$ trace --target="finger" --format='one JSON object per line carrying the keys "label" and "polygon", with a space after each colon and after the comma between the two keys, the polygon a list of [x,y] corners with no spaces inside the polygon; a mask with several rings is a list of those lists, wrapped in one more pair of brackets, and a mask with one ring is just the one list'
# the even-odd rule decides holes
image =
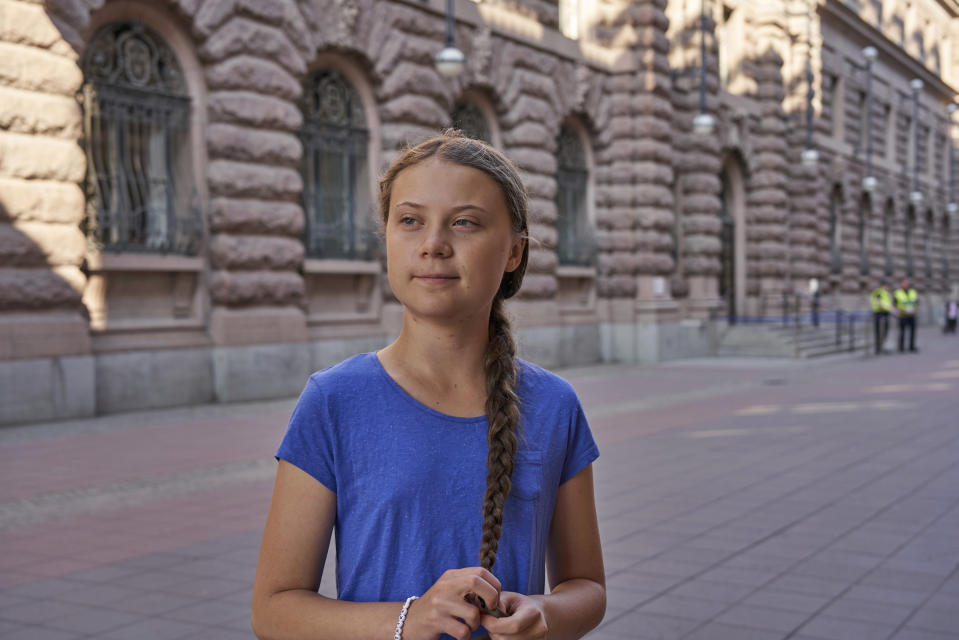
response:
{"label": "finger", "polygon": [[538,613],[535,608],[520,606],[517,610],[506,617],[498,619],[487,614],[482,615],[480,619],[480,624],[484,627],[492,634],[514,635],[522,632],[529,628],[535,623],[538,618]]}
{"label": "finger", "polygon": [[481,598],[488,609],[493,609],[499,606],[500,598],[499,588],[490,583],[483,575],[474,574],[465,579],[469,593],[473,593]]}
{"label": "finger", "polygon": [[497,579],[495,575],[488,570],[484,568],[480,567],[478,575],[484,579],[488,583],[498,592],[502,591],[502,587],[501,582]]}

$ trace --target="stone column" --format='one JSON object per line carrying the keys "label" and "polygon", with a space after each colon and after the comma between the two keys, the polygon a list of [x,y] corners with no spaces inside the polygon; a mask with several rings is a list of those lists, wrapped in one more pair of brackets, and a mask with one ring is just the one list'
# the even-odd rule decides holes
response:
{"label": "stone column", "polygon": [[78,142],[82,134],[82,117],[75,95],[83,83],[76,54],[41,3],[13,0],[0,0],[0,423],[91,415],[94,411],[94,371],[88,327],[80,299],[86,280],[81,270],[87,244],[79,226],[84,216],[84,197],[79,185],[85,176],[85,156]]}
{"label": "stone column", "polygon": [[[701,57],[701,8],[698,2],[685,4],[685,11],[672,19],[680,21],[674,25],[672,61],[678,72],[672,85],[673,123],[673,148],[675,152],[676,185],[679,201],[675,203],[675,215],[679,216],[678,259],[672,280],[672,296],[686,298],[687,313],[695,317],[704,317],[721,302],[718,298],[718,276],[720,268],[721,230],[719,193],[721,188],[719,173],[721,169],[718,118],[714,132],[710,134],[694,133],[693,120],[700,113]],[[719,81],[714,19],[706,14],[706,112],[717,117]]]}
{"label": "stone column", "polygon": [[748,221],[747,234],[747,272],[750,278],[756,278],[760,295],[766,295],[771,302],[782,289],[786,268],[786,247],[783,231],[786,225],[787,211],[787,193],[786,188],[788,164],[786,152],[786,128],[785,115],[782,107],[783,91],[781,71],[782,57],[771,48],[763,52],[755,62],[755,70],[760,118],[755,136],[755,169],[750,181],[750,188],[747,198]]}
{"label": "stone column", "polygon": [[207,1],[197,10],[192,29],[202,44],[197,52],[204,63],[208,87],[207,178],[211,200],[209,241],[211,313],[210,330],[215,346],[214,387],[218,400],[231,401],[270,397],[298,391],[310,369],[309,351],[296,344],[308,339],[303,305],[304,285],[299,269],[303,259],[300,160],[302,148],[295,134],[303,120],[296,103],[313,49],[311,37],[305,29],[304,20],[280,0],[245,4],[243,13],[234,12],[233,3]]}

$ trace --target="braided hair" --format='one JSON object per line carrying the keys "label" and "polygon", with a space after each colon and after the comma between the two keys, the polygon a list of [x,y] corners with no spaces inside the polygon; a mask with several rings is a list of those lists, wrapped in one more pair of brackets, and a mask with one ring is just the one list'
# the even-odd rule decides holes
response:
{"label": "braided hair", "polygon": [[[479,552],[480,566],[490,570],[495,562],[502,529],[503,508],[510,489],[518,438],[519,409],[516,391],[517,368],[515,362],[515,343],[503,303],[519,290],[527,266],[529,249],[527,243],[524,247],[519,266],[514,271],[505,273],[493,300],[489,323],[489,339],[484,359],[485,386],[486,394],[485,412],[488,422],[488,448],[486,486],[483,499],[481,544]],[[379,181],[379,212],[383,225],[387,220],[393,183],[400,172],[433,156],[448,162],[479,169],[491,177],[501,187],[509,212],[513,231],[524,236],[528,233],[528,197],[516,166],[504,155],[489,145],[466,137],[458,131],[449,130],[410,148],[392,163]]]}

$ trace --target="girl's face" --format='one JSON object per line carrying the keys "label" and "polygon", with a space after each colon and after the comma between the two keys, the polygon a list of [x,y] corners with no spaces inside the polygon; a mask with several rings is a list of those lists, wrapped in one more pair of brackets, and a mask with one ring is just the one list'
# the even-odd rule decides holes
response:
{"label": "girl's face", "polygon": [[490,306],[505,272],[514,271],[520,263],[525,240],[512,229],[511,219],[501,188],[490,176],[480,170],[432,157],[399,173],[393,182],[385,231],[389,282],[396,297],[413,315],[438,319],[466,318],[479,314],[488,316]]}

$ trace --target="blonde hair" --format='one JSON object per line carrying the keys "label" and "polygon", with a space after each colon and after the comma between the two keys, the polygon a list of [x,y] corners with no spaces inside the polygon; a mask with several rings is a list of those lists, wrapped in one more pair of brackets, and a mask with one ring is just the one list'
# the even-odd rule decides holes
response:
{"label": "blonde hair", "polygon": [[[519,290],[528,262],[529,246],[526,242],[519,266],[514,271],[505,273],[493,300],[489,324],[489,340],[484,360],[486,398],[485,411],[489,426],[487,436],[488,447],[486,486],[483,500],[480,566],[490,570],[495,562],[502,529],[503,508],[511,488],[511,479],[518,440],[517,433],[520,414],[516,389],[515,343],[503,303]],[[504,155],[489,145],[466,137],[458,131],[449,130],[410,148],[392,163],[379,181],[379,210],[382,224],[387,223],[393,183],[400,172],[431,157],[480,170],[490,176],[500,187],[507,205],[513,231],[526,237],[528,230],[528,195],[515,165]]]}

